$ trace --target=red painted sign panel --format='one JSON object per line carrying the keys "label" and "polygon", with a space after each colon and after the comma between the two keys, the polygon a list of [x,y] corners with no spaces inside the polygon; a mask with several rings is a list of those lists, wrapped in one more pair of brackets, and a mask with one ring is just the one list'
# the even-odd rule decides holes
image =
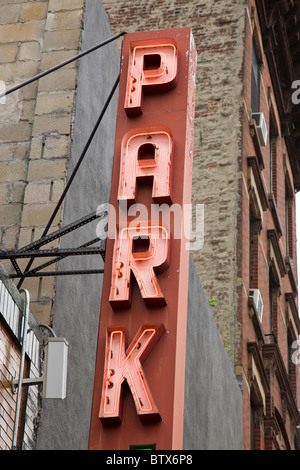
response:
{"label": "red painted sign panel", "polygon": [[190,28],[126,34],[123,42],[121,72],[110,205],[109,223],[99,328],[89,448],[103,450],[126,450],[133,446],[155,444],[156,449],[178,449],[182,448],[183,430],[186,330],[189,261],[187,219],[172,215],[174,207],[184,209],[191,201],[196,52]]}

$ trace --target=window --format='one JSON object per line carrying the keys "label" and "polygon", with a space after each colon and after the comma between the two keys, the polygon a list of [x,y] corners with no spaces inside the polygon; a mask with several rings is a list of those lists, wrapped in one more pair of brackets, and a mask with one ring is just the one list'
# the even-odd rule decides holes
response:
{"label": "window", "polygon": [[285,201],[285,226],[286,244],[286,256],[289,256],[289,199],[286,198]]}
{"label": "window", "polygon": [[255,408],[251,401],[250,403],[250,438],[251,444],[250,446],[251,450],[255,450]]}
{"label": "window", "polygon": [[292,358],[292,354],[294,351],[292,345],[295,338],[293,338],[292,334],[289,328],[288,327],[287,334],[287,347],[288,367],[288,374],[289,380],[294,397],[296,397],[297,391],[297,377],[296,366],[293,361]]}
{"label": "window", "polygon": [[250,401],[250,450],[261,450],[261,425],[263,409],[261,405],[254,400],[253,402],[253,396],[251,396]]}
{"label": "window", "polygon": [[286,184],[285,199],[285,225],[286,247],[286,256],[287,256],[291,259],[293,259],[293,223],[294,201],[293,197],[291,197]]}
{"label": "window", "polygon": [[270,193],[272,193],[273,187],[273,157],[272,153],[273,147],[273,141],[271,136],[270,134],[269,143],[269,189]]}
{"label": "window", "polygon": [[250,289],[253,285],[252,280],[252,276],[254,260],[253,258],[254,256],[254,250],[252,237],[254,229],[253,230],[254,221],[252,216],[250,212],[249,223],[249,287]]}
{"label": "window", "polygon": [[279,129],[280,125],[277,110],[276,102],[274,96],[272,92],[271,87],[268,87],[268,100],[270,109],[269,114],[269,192],[274,195],[275,201],[277,205],[277,155],[278,151],[277,146],[277,140],[281,131]]}
{"label": "window", "polygon": [[273,332],[274,328],[274,317],[273,298],[273,288],[271,280],[269,275],[269,305],[270,323],[270,331]]}
{"label": "window", "polygon": [[251,87],[251,111],[252,113],[259,112],[259,99],[260,95],[259,91],[260,85],[259,70],[259,66],[258,57],[254,43],[253,42],[252,53],[252,66]]}
{"label": "window", "polygon": [[269,146],[269,186],[270,194],[271,192],[274,196],[276,204],[277,202],[277,154],[276,141],[276,137],[273,137],[270,133]]}
{"label": "window", "polygon": [[259,242],[259,238],[262,227],[260,220],[255,218],[250,211],[249,230],[249,288],[258,288],[258,262]]}
{"label": "window", "polygon": [[270,331],[269,329],[270,342],[276,342],[278,333],[278,317],[277,319],[278,311],[278,296],[280,292],[280,285],[279,276],[276,270],[274,261],[271,261],[269,269],[269,319]]}

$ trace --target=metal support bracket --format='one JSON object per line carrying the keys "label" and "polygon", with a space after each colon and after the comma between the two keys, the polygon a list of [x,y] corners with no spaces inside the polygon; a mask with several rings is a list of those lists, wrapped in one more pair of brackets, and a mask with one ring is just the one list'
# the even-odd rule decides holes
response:
{"label": "metal support bracket", "polygon": [[[108,212],[106,208],[101,211],[96,211],[50,234],[45,236],[40,239],[25,246],[18,250],[0,251],[0,260],[11,260],[16,272],[9,275],[11,279],[31,277],[56,276],[60,276],[82,274],[103,274],[103,269],[70,270],[58,271],[40,271],[43,269],[69,256],[92,255],[100,255],[103,261],[105,261],[106,237],[106,232],[103,227],[100,237],[95,238],[76,248],[52,249],[39,249],[44,245],[65,235],[98,218],[103,219],[107,225],[108,217]],[[17,259],[28,258],[32,260],[38,258],[46,258],[53,258],[31,270],[26,270],[22,273],[18,266]],[[90,246],[100,241],[100,247],[92,247]]]}
{"label": "metal support bracket", "polygon": [[[30,378],[28,378],[22,379],[21,384],[23,386],[27,386],[38,385],[43,384],[43,375],[42,377]],[[18,387],[19,383],[19,379],[13,379],[12,384],[12,390],[13,394],[16,394],[17,392]]]}

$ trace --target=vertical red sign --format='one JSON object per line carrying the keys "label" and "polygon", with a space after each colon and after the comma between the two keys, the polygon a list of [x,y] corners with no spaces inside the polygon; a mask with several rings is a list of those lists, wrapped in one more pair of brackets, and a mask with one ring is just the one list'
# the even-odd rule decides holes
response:
{"label": "vertical red sign", "polygon": [[[89,448],[103,450],[128,450],[130,446],[155,444],[156,449],[182,449],[183,428],[186,331],[189,261],[187,220],[184,207],[191,204],[194,105],[195,93],[196,51],[190,28],[177,29],[126,34],[123,42],[121,72],[110,205],[114,209],[109,215],[109,233],[116,236],[107,238],[106,259],[104,274],[91,420]],[[170,216],[173,204],[182,209],[180,220]]]}

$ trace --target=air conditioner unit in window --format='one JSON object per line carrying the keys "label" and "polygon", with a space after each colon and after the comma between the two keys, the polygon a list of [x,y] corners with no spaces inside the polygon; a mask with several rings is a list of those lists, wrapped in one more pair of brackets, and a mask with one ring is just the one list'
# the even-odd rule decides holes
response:
{"label": "air conditioner unit in window", "polygon": [[267,127],[264,115],[262,112],[251,113],[251,120],[252,118],[255,122],[258,135],[260,144],[262,146],[266,146],[268,133]]}
{"label": "air conditioner unit in window", "polygon": [[249,297],[253,298],[254,303],[260,322],[262,322],[263,308],[263,303],[260,291],[259,289],[250,289],[249,292]]}

